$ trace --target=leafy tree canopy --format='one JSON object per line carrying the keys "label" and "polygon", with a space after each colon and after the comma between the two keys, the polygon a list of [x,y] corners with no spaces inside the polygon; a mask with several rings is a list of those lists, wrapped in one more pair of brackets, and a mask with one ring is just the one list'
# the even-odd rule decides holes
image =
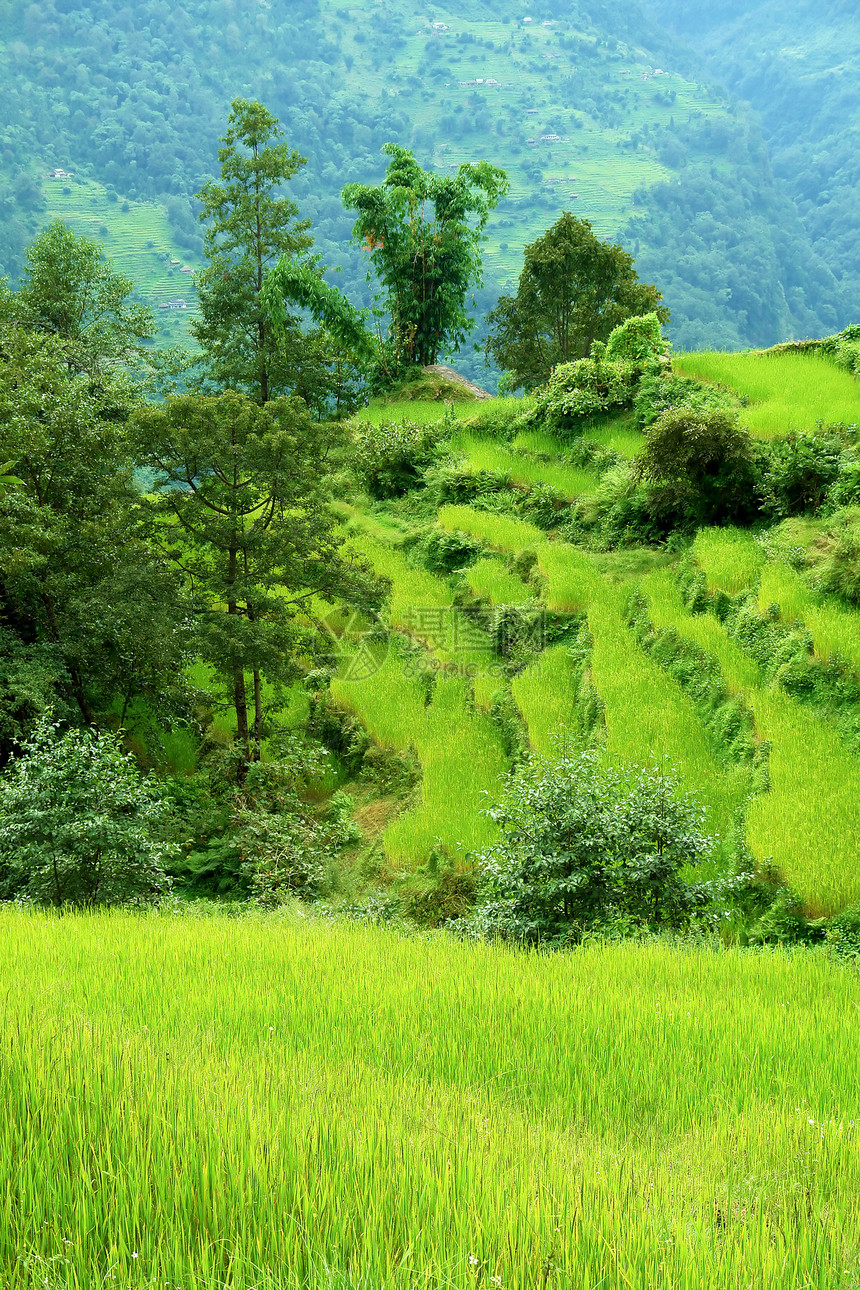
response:
{"label": "leafy tree canopy", "polygon": [[17,483],[0,492],[0,747],[9,748],[32,718],[50,704],[65,715],[89,722],[118,700],[122,706],[141,694],[163,709],[176,692],[187,637],[182,625],[185,616],[174,574],[167,563],[148,547],[141,530],[141,499],[131,477],[132,455],[127,429],[128,407],[113,384],[93,382],[88,374],[69,370],[69,354],[76,352],[73,341],[9,325],[0,332],[0,459],[13,462]]}
{"label": "leafy tree canopy", "polygon": [[438,176],[422,169],[407,149],[390,143],[383,149],[391,158],[384,181],[376,186],[349,184],[342,190],[344,205],[358,212],[352,237],[366,247],[383,290],[384,307],[388,317],[395,368],[436,363],[440,351],[456,349],[475,326],[465,309],[469,290],[482,282],[480,246],[489,214],[509,188],[505,172],[484,161],[475,165],[462,164],[454,176]]}
{"label": "leafy tree canopy", "polygon": [[41,720],[19,756],[0,781],[0,892],[25,897],[38,904],[88,906],[154,902],[170,886],[164,870],[174,848],[156,839],[163,810],[154,784],[142,778],[130,756],[124,752],[116,736],[72,729],[60,734],[60,726],[46,717]]}
{"label": "leafy tree canopy", "polygon": [[525,261],[515,297],[502,296],[489,316],[490,333],[485,350],[501,369],[513,373],[516,388],[532,389],[546,381],[556,365],[588,356],[594,340],[607,341],[613,329],[629,317],[654,313],[661,324],[670,317],[657,288],[638,279],[632,256],[620,246],[601,241],[593,232],[590,222],[565,213],[542,237],[525,248]]}
{"label": "leafy tree canopy", "polygon": [[129,364],[140,357],[142,343],[152,338],[156,329],[150,309],[133,301],[134,282],[115,270],[97,241],[74,233],[62,220],[56,220],[40,233],[26,253],[22,288],[12,297],[6,299],[4,311],[29,327],[67,341],[67,360],[72,367],[96,376],[117,364]]}
{"label": "leafy tree canopy", "polygon": [[[195,603],[201,652],[225,683],[235,710],[240,751],[246,762],[258,759],[264,730],[262,679],[278,684],[297,676],[296,653],[308,638],[297,612],[317,595],[335,602],[347,599],[371,606],[379,604],[382,589],[366,564],[343,555],[334,517],[325,503],[322,485],[333,430],[311,420],[301,400],[272,399],[262,406],[233,390],[217,396],[183,395],[139,410],[134,417],[141,460],[156,472],[153,504],[160,518],[153,531],[181,567]],[[246,673],[253,678],[253,721],[249,724]]]}

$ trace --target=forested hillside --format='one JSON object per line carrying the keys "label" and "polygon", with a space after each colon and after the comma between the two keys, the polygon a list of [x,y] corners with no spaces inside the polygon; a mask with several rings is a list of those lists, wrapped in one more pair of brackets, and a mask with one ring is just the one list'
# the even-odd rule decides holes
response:
{"label": "forested hillside", "polygon": [[835,0],[823,7],[808,0],[766,1],[752,5],[724,0],[703,7],[694,0],[646,0],[645,8],[686,42],[706,74],[720,81],[758,113],[776,177],[795,204],[815,257],[825,264],[839,285],[834,305],[843,312],[860,287],[860,261],[856,194],[860,173],[860,87],[857,76],[857,60],[860,53],[860,17],[852,0]]}
{"label": "forested hillside", "polygon": [[[482,314],[520,270],[522,246],[538,237],[565,208],[591,220],[601,236],[619,237],[640,260],[643,275],[660,284],[673,315],[672,337],[680,346],[766,344],[792,334],[826,333],[849,322],[848,277],[833,253],[848,226],[834,198],[826,239],[807,213],[802,220],[788,190],[789,164],[780,151],[777,181],[754,119],[706,82],[699,56],[631,1],[605,6],[546,1],[536,8],[472,0],[430,11],[410,0],[362,6],[328,0],[266,0],[244,7],[227,0],[143,1],[131,8],[110,0],[51,0],[24,10],[7,0],[0,3],[0,61],[7,89],[0,161],[5,217],[0,234],[0,265],[15,279],[25,244],[50,215],[64,213],[63,189],[73,224],[79,179],[98,180],[108,187],[96,230],[113,253],[125,201],[153,200],[165,209],[173,239],[168,249],[148,232],[139,236],[153,254],[185,257],[198,268],[201,240],[193,196],[216,169],[217,138],[234,95],[258,97],[284,122],[294,146],[309,160],[290,188],[313,227],[323,261],[345,268],[340,282],[358,304],[370,302],[361,254],[349,245],[351,222],[338,196],[345,182],[375,182],[382,174],[381,144],[391,140],[413,148],[420,162],[444,170],[470,160],[489,160],[510,172],[511,190],[489,226],[484,286],[475,303]],[[58,167],[72,176],[47,177]]]}

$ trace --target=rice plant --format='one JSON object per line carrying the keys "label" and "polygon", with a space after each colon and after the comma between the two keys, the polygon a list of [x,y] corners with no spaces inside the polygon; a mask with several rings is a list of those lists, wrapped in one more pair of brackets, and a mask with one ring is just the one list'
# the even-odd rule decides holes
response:
{"label": "rice plant", "polygon": [[597,482],[596,475],[585,469],[567,465],[561,462],[535,460],[491,440],[476,438],[469,435],[458,435],[451,445],[466,457],[471,468],[477,471],[488,471],[504,475],[514,484],[523,487],[542,484],[550,487],[568,499],[573,499],[593,491]]}
{"label": "rice plant", "polygon": [[464,869],[471,866],[471,853],[489,844],[496,837],[496,827],[481,811],[495,796],[508,764],[498,727],[483,714],[471,710],[468,704],[468,682],[463,678],[439,674],[431,701],[413,735],[422,768],[421,799],[419,806],[397,818],[385,833],[385,851],[391,862],[412,865],[438,852],[446,852]]}
{"label": "rice plant", "polygon": [[813,431],[818,422],[852,424],[860,423],[860,387],[851,375],[817,354],[787,352],[776,355],[752,351],[739,353],[702,352],[679,354],[672,365],[679,374],[724,385],[751,401],[742,411],[741,419],[755,435],[767,439],[779,437],[794,431]]}
{"label": "rice plant", "polygon": [[659,569],[653,571],[642,580],[641,587],[646,596],[651,620],[656,628],[672,628],[681,636],[692,641],[717,659],[727,688],[733,693],[745,696],[762,683],[761,670],[754,660],[734,641],[728,636],[721,622],[709,614],[691,614],[687,611],[676,579],[670,570]]}
{"label": "rice plant", "polygon": [[407,939],[378,928],[282,916],[242,919],[73,915],[58,919],[4,907],[0,912],[0,972],[6,988],[0,1070],[0,1284],[10,1288],[221,1290],[433,1290],[669,1287],[696,1290],[774,1286],[826,1290],[855,1284],[860,1273],[860,1126],[855,1017],[860,995],[857,977],[810,953],[749,953],[657,944],[591,945],[558,957],[432,938]]}
{"label": "rice plant", "polygon": [[480,510],[464,505],[445,504],[441,507],[438,514],[438,521],[442,527],[452,532],[463,532],[497,549],[519,552],[545,541],[545,533],[530,523],[504,515]]}
{"label": "rice plant", "polygon": [[812,913],[830,914],[860,902],[860,871],[856,862],[860,847],[860,798],[857,791],[859,763],[821,718],[779,690],[759,690],[750,696],[759,735],[772,743],[769,761],[771,791],[755,798],[747,813],[747,838],[758,860],[770,860]]}
{"label": "rice plant", "polygon": [[699,792],[708,809],[711,826],[723,837],[731,836],[736,817],[750,790],[749,770],[743,765],[727,766],[713,755],[691,699],[638,645],[622,621],[621,607],[622,590],[609,588],[605,594],[593,601],[589,610],[589,624],[594,640],[591,668],[595,685],[604,705],[607,748],[627,762],[647,765],[651,758],[667,755],[690,788]]}
{"label": "rice plant", "polygon": [[522,605],[534,597],[534,591],[498,557],[483,557],[464,570],[463,578],[473,593],[495,605]]}
{"label": "rice plant", "polygon": [[526,723],[531,748],[544,756],[551,756],[559,739],[574,747],[579,745],[576,707],[578,695],[578,677],[568,648],[560,644],[544,650],[535,662],[513,678],[511,686],[513,697]]}
{"label": "rice plant", "polygon": [[547,580],[546,604],[549,610],[556,612],[574,612],[586,609],[593,598],[602,594],[604,582],[592,558],[579,548],[563,543],[553,543],[543,542],[536,550],[539,569]]}
{"label": "rice plant", "polygon": [[860,673],[860,614],[843,608],[827,600],[808,585],[800,574],[784,561],[777,560],[767,564],[762,573],[758,596],[759,607],[765,612],[778,610],[780,619],[788,625],[803,625],[810,634],[815,655],[826,662],[838,659],[848,663],[856,673]]}
{"label": "rice plant", "polygon": [[732,595],[755,586],[765,561],[765,555],[762,547],[748,530],[716,527],[698,529],[693,547],[693,553],[696,563],[704,571],[709,587]]}
{"label": "rice plant", "polygon": [[813,602],[813,595],[801,575],[786,562],[779,560],[767,563],[762,572],[758,590],[758,606],[764,613],[775,612],[785,624],[790,626],[804,621],[807,610]]}

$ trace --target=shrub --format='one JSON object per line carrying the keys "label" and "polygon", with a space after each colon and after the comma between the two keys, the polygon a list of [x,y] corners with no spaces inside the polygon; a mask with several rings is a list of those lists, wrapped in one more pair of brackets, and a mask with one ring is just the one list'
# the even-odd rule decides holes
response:
{"label": "shrub", "polygon": [[143,778],[115,735],[75,729],[64,732],[49,718],[43,718],[0,783],[0,872],[5,872],[8,893],[40,904],[85,906],[153,903],[170,887],[165,868],[175,849],[157,837],[165,807],[154,781]]}
{"label": "shrub", "polygon": [[586,419],[614,408],[627,407],[631,402],[637,373],[634,365],[627,362],[608,362],[599,353],[597,357],[584,358],[556,367],[548,383],[534,395],[529,420],[563,433],[579,430]]}
{"label": "shrub", "polygon": [[676,511],[698,526],[753,519],[759,508],[758,482],[753,444],[749,432],[738,424],[736,415],[727,410],[718,409],[702,412],[690,407],[680,407],[664,413],[647,433],[645,447],[636,459],[636,476],[650,486],[651,497],[657,509]]}
{"label": "shrub", "polygon": [[669,349],[669,342],[663,338],[660,322],[655,311],[644,315],[634,316],[627,319],[614,329],[607,340],[605,356],[608,361],[628,362],[642,367],[649,359],[658,358]]}
{"label": "shrub", "polygon": [[716,386],[689,378],[677,376],[668,370],[660,372],[646,372],[641,379],[636,392],[634,407],[637,424],[641,430],[651,425],[666,411],[680,407],[689,407],[703,414],[718,409],[731,409],[734,405],[730,395]]}
{"label": "shrub", "polygon": [[770,443],[764,455],[762,485],[765,508],[769,514],[778,519],[820,510],[840,474],[844,445],[836,434],[789,435],[783,440]]}
{"label": "shrub", "polygon": [[401,495],[422,481],[422,470],[434,460],[440,443],[449,433],[450,423],[443,419],[435,422],[423,423],[406,420],[381,422],[376,424],[360,420],[355,426],[353,436],[354,451],[353,460],[356,471],[369,493],[376,498],[386,498]]}
{"label": "shrub", "polygon": [[833,517],[827,531],[824,535],[822,544],[826,544],[827,558],[822,562],[819,572],[819,585],[823,591],[838,595],[853,604],[860,604],[860,508],[852,507],[837,512]]}
{"label": "shrub", "polygon": [[699,898],[697,891],[680,877],[682,867],[711,857],[714,841],[703,833],[704,811],[691,795],[682,792],[673,770],[660,763],[644,769],[601,760],[593,750],[574,755],[560,754],[553,761],[534,756],[511,773],[499,803],[486,812],[501,830],[501,840],[480,854],[481,894],[474,921],[482,933],[521,941],[559,943],[580,938],[585,929],[623,918],[638,926],[682,925]]}

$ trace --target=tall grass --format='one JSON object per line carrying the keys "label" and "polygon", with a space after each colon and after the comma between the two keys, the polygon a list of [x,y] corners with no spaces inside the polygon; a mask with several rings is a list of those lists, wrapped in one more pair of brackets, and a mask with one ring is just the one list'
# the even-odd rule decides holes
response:
{"label": "tall grass", "polygon": [[801,897],[811,913],[830,914],[860,902],[860,870],[856,861],[860,850],[860,800],[857,789],[860,761],[852,756],[826,723],[779,690],[760,690],[751,696],[758,733],[772,743],[769,764],[772,791],[754,798],[747,815],[747,833],[750,846],[759,860],[770,859]]}
{"label": "tall grass", "polygon": [[673,365],[679,374],[723,385],[752,401],[741,413],[742,420],[758,437],[770,439],[795,431],[814,430],[818,421],[854,424],[860,422],[860,386],[852,376],[819,355],[789,352],[776,355],[749,351],[740,353],[703,352],[679,354]]}
{"label": "tall grass", "polygon": [[574,612],[586,609],[593,598],[602,594],[604,582],[592,559],[582,550],[569,544],[544,542],[536,548],[538,567],[547,580],[546,604],[549,610],[556,612]]}
{"label": "tall grass", "polygon": [[765,560],[764,550],[748,530],[716,527],[699,529],[694,540],[693,553],[696,562],[704,572],[709,587],[732,594],[755,587]]}
{"label": "tall grass", "polygon": [[563,956],[518,953],[441,938],[410,940],[373,928],[268,918],[242,920],[76,915],[61,920],[0,908],[0,971],[5,987],[0,1072],[0,1285],[75,1290],[107,1286],[191,1290],[430,1290],[500,1286],[514,1290],[783,1287],[824,1290],[855,1285],[860,1268],[860,1122],[855,1025],[858,979],[812,954],[752,954],[650,945],[591,946]]}
{"label": "tall grass", "polygon": [[483,557],[464,570],[463,577],[472,592],[495,605],[523,605],[535,595],[533,589],[528,586],[498,557]]}
{"label": "tall grass", "polygon": [[384,836],[385,853],[391,862],[413,867],[428,859],[433,852],[448,854],[464,867],[469,867],[469,853],[487,844],[496,834],[495,827],[480,811],[498,791],[499,780],[509,765],[498,727],[484,712],[472,708],[470,679],[437,671],[429,705],[427,679],[418,670],[422,665],[429,676],[431,657],[419,659],[404,655],[395,642],[377,669],[363,667],[362,657],[347,659],[340,674],[331,681],[331,693],[339,705],[359,718],[376,743],[396,751],[416,750],[423,771],[419,803],[388,826]]}
{"label": "tall grass", "polygon": [[713,755],[691,699],[636,643],[620,616],[622,591],[616,590],[594,601],[589,610],[589,625],[593,636],[592,673],[597,690],[604,703],[607,748],[627,762],[647,764],[652,757],[668,756],[683,778],[687,788],[698,791],[707,808],[711,826],[724,837],[731,835],[735,818],[751,789],[747,767],[725,765]]}
{"label": "tall grass", "polygon": [[373,667],[372,660],[366,668],[355,657],[349,658],[341,674],[331,679],[331,693],[338,705],[359,717],[370,735],[379,745],[395,750],[407,750],[414,745],[417,732],[425,717],[426,691],[420,677],[412,670],[407,669],[404,658],[394,644],[378,667]]}
{"label": "tall grass", "polygon": [[766,565],[762,575],[758,594],[759,606],[764,612],[777,605],[781,620],[789,625],[804,624],[811,636],[815,655],[825,661],[840,659],[848,663],[856,672],[860,674],[860,614],[842,608],[834,604],[812,590],[797,571],[783,561],[775,561]]}
{"label": "tall grass", "polygon": [[728,636],[722,624],[710,614],[690,614],[686,609],[677,581],[670,570],[659,569],[653,571],[642,580],[641,587],[647,599],[650,619],[656,628],[672,628],[681,636],[690,640],[717,659],[727,687],[733,694],[746,695],[762,682],[760,667],[739,645]]}
{"label": "tall grass", "polygon": [[546,485],[554,489],[569,500],[592,492],[597,484],[596,476],[588,470],[559,462],[535,460],[494,441],[461,434],[453,441],[452,446],[466,457],[471,467],[477,471],[490,471],[505,475],[509,481],[518,486]]}
{"label": "tall grass", "polygon": [[438,851],[448,852],[463,869],[471,866],[470,853],[489,844],[497,835],[497,828],[481,811],[500,792],[500,781],[509,764],[498,727],[487,717],[468,706],[469,684],[464,678],[441,675],[437,678],[432,701],[415,727],[414,738],[423,771],[420,806],[400,816],[385,832],[385,851],[391,862],[412,865]]}
{"label": "tall grass", "polygon": [[518,552],[545,541],[544,532],[528,522],[462,505],[446,504],[441,507],[438,514],[438,520],[441,526],[449,531],[461,531],[497,549]]}
{"label": "tall grass", "polygon": [[577,731],[576,708],[578,693],[577,679],[568,647],[560,644],[544,650],[537,660],[513,678],[511,685],[513,697],[526,723],[530,745],[533,750],[549,758],[555,750],[557,738],[575,746],[580,742]]}

